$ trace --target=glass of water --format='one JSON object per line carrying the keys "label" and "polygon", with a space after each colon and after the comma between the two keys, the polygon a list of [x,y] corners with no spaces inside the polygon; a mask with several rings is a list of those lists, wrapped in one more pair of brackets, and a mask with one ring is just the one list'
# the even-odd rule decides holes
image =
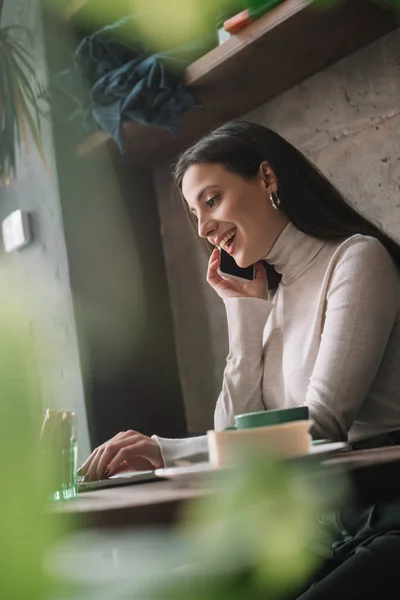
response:
{"label": "glass of water", "polygon": [[43,421],[40,438],[40,452],[42,459],[49,499],[54,501],[71,499],[77,496],[77,444],[76,417],[75,413],[65,409],[59,411],[47,409]]}

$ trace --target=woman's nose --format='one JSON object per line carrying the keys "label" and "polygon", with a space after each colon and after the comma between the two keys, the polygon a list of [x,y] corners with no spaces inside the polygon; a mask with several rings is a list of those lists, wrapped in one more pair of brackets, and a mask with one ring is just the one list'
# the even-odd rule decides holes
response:
{"label": "woman's nose", "polygon": [[208,218],[203,218],[199,215],[198,224],[198,233],[199,237],[204,238],[206,238],[210,236],[215,231],[216,227],[216,222]]}

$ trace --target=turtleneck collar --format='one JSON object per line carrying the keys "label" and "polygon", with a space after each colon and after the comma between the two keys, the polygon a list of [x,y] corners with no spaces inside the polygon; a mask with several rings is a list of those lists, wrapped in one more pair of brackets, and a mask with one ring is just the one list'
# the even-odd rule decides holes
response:
{"label": "turtleneck collar", "polygon": [[288,223],[275,242],[272,248],[264,260],[273,265],[276,271],[282,274],[282,283],[288,283],[293,279],[313,260],[325,243],[324,241],[317,239],[306,234],[297,229],[292,223]]}

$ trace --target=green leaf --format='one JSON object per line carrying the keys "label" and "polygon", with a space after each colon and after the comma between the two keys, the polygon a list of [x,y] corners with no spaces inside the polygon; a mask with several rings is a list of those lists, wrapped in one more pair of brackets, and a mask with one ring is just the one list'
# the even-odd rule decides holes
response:
{"label": "green leaf", "polygon": [[33,118],[30,110],[22,93],[19,99],[21,103],[24,115],[28,124],[30,131],[37,149],[41,157],[46,169],[49,171],[49,166],[45,157],[43,148],[39,133]]}
{"label": "green leaf", "polygon": [[0,63],[0,77],[3,102],[2,106],[1,129],[1,134],[0,143],[2,147],[3,160],[0,166],[0,171],[3,176],[9,176],[15,174],[16,168],[15,135],[19,133],[15,131],[16,120],[17,120],[15,108],[13,91],[10,85],[11,80],[8,68],[8,64],[6,60],[7,54],[7,48],[2,47],[3,53],[3,59]]}
{"label": "green leaf", "polygon": [[20,38],[14,36],[21,32],[29,39],[31,33],[24,27],[16,25],[0,29],[0,97],[3,101],[0,105],[0,177],[15,175],[17,166],[16,153],[23,139],[29,153],[29,131],[47,170],[48,166],[44,153],[40,133],[41,117],[42,113],[32,82],[36,74],[31,51]]}
{"label": "green leaf", "polygon": [[[37,102],[35,93],[31,85],[29,80],[24,71],[19,64],[15,57],[11,55],[12,65],[18,76],[20,82],[26,90],[27,94],[27,98],[28,98],[33,107],[37,107]],[[35,73],[33,66],[29,66],[29,71],[33,77]]]}

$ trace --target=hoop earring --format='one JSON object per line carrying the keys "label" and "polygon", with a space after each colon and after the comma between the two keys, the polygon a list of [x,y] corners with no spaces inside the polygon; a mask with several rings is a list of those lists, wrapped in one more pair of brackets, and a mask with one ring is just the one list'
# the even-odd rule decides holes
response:
{"label": "hoop earring", "polygon": [[273,208],[277,210],[279,210],[281,206],[281,200],[279,197],[278,193],[274,192],[271,192],[269,195],[270,202]]}

